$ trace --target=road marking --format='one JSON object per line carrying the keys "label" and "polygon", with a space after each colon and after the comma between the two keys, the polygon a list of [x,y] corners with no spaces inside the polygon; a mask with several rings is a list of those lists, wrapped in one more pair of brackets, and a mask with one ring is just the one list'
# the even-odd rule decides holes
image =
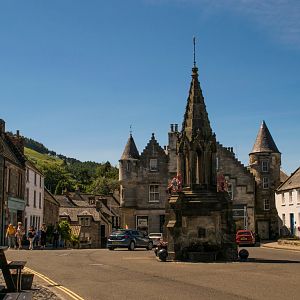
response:
{"label": "road marking", "polygon": [[33,273],[34,274],[40,278],[54,287],[62,291],[66,294],[69,295],[72,299],[77,300],[85,300],[85,299],[75,293],[67,288],[57,283],[46,276],[33,270],[28,268],[29,267],[25,267],[24,269],[29,272]]}
{"label": "road marking", "polygon": [[93,264],[88,264],[91,266],[103,266],[105,265],[100,263],[97,263]]}

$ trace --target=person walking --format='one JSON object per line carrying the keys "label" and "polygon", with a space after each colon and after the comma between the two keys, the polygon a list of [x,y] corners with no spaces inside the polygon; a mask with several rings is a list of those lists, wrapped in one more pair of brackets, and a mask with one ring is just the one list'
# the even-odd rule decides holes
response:
{"label": "person walking", "polygon": [[45,223],[43,223],[40,230],[41,230],[41,242],[40,240],[41,245],[41,249],[44,249],[46,245],[47,228],[47,227]]}
{"label": "person walking", "polygon": [[9,224],[9,225],[6,232],[6,238],[8,239],[8,243],[9,249],[14,248],[15,248],[16,242],[16,231],[15,227],[11,224]]}
{"label": "person walking", "polygon": [[25,233],[24,229],[22,225],[22,222],[18,222],[18,226],[16,230],[16,235],[18,246],[19,251],[21,248],[22,250],[22,240]]}
{"label": "person walking", "polygon": [[27,236],[30,243],[29,248],[29,250],[33,250],[33,243],[35,236],[35,231],[33,226],[30,226],[29,229]]}
{"label": "person walking", "polygon": [[58,248],[59,236],[60,235],[59,226],[57,222],[54,228],[53,235],[53,248]]}

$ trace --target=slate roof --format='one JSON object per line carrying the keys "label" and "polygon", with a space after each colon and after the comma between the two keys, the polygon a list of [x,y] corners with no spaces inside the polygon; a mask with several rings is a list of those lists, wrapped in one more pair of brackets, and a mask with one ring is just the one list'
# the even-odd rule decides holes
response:
{"label": "slate roof", "polygon": [[294,189],[296,189],[300,188],[300,166],[296,171],[291,174],[291,176],[287,178],[285,182],[284,182],[278,187],[277,192]]}
{"label": "slate roof", "polygon": [[121,158],[121,160],[134,159],[139,159],[139,153],[135,144],[134,140],[132,136],[132,134],[130,134],[130,136],[128,140],[122,155]]}
{"label": "slate roof", "polygon": [[267,152],[280,153],[273,139],[265,122],[266,121],[263,121],[260,127],[255,143],[251,152],[252,153]]}
{"label": "slate roof", "polygon": [[289,177],[284,171],[280,170],[280,181],[282,184],[285,180],[286,181],[287,178]]}
{"label": "slate roof", "polygon": [[78,220],[78,216],[89,215],[93,217],[94,221],[98,221],[102,220],[100,218],[99,212],[96,211],[95,208],[89,207],[77,208],[79,207],[60,207],[59,212],[59,216],[68,216],[72,222],[77,222]]}
{"label": "slate roof", "polygon": [[44,190],[45,198],[44,196],[45,201],[51,202],[51,203],[56,205],[59,206],[59,203],[56,199],[47,188],[44,188]]}

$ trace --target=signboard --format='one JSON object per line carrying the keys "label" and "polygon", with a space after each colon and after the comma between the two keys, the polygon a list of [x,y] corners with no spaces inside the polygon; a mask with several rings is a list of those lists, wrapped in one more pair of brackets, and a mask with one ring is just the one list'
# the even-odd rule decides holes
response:
{"label": "signboard", "polygon": [[140,227],[148,227],[148,217],[146,216],[137,216],[137,225],[138,229]]}
{"label": "signboard", "polygon": [[25,209],[25,200],[11,197],[8,197],[8,208],[11,210],[17,210],[24,211]]}

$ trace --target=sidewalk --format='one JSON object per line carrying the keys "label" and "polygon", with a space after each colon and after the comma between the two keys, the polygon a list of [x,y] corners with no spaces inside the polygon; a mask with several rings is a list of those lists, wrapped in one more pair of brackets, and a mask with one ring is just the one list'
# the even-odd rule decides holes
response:
{"label": "sidewalk", "polygon": [[288,245],[284,244],[286,245],[279,245],[278,242],[262,242],[261,245],[261,247],[266,248],[278,249],[285,250],[300,251],[300,246]]}

